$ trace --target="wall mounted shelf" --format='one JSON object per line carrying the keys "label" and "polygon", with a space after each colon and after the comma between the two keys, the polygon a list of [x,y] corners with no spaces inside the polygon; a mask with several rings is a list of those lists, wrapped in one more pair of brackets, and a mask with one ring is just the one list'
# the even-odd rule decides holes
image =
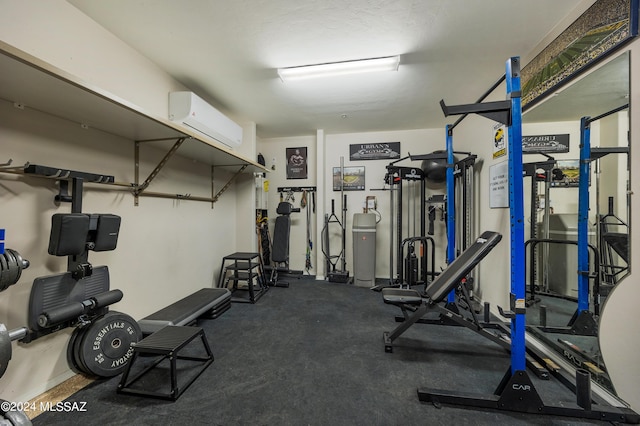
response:
{"label": "wall mounted shelf", "polygon": [[0,41],[0,99],[13,103],[16,108],[36,110],[76,123],[81,126],[98,130],[128,139],[134,142],[184,139],[177,154],[216,167],[225,167],[237,173],[269,172],[269,170],[255,161],[233,151],[221,143],[176,124],[162,117],[154,116],[129,102],[90,84],[58,68],[4,42]]}

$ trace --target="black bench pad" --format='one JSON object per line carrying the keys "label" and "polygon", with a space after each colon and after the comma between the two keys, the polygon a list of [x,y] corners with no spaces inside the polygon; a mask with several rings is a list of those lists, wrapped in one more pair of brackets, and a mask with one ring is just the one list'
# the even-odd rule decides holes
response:
{"label": "black bench pad", "polygon": [[502,237],[501,234],[490,231],[485,231],[478,237],[474,243],[448,265],[448,266],[425,290],[426,296],[434,303],[438,303],[444,300],[447,296],[477,265],[500,241]]}
{"label": "black bench pad", "polygon": [[387,288],[383,288],[382,292],[384,303],[396,305],[419,305],[422,303],[423,299],[419,292],[415,290],[411,289]]}
{"label": "black bench pad", "polygon": [[188,324],[209,311],[226,304],[230,303],[231,293],[227,288],[203,288],[188,296],[140,320],[139,323],[143,334],[150,334],[155,332],[168,325],[175,326],[182,326]]}

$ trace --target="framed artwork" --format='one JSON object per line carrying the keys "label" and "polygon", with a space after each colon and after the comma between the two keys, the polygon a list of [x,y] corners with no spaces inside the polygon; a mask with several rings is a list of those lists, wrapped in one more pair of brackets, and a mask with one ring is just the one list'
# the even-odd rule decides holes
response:
{"label": "framed artwork", "polygon": [[550,186],[554,188],[565,188],[578,187],[580,174],[579,167],[580,162],[576,159],[577,160],[557,160],[556,162],[557,168],[561,170],[564,176],[562,180],[551,180]]}
{"label": "framed artwork", "polygon": [[287,161],[286,172],[286,179],[305,179],[308,177],[307,164],[307,147],[298,147],[296,148],[286,148],[286,157]]}
{"label": "framed artwork", "polygon": [[[352,167],[344,167],[343,180],[343,185],[342,189],[346,191],[365,191],[365,166],[354,166]],[[340,172],[340,167],[333,167],[333,191],[341,191]]]}
{"label": "framed artwork", "polygon": [[521,71],[523,109],[531,106],[551,92],[567,83],[624,45],[638,34],[638,0],[598,0],[528,64]]}

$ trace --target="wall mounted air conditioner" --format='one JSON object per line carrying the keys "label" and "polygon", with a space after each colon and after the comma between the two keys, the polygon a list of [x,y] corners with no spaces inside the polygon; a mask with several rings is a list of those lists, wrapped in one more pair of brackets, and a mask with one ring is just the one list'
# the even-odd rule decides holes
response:
{"label": "wall mounted air conditioner", "polygon": [[204,134],[226,145],[231,148],[239,146],[242,142],[242,138],[243,132],[241,127],[195,94],[188,91],[181,91],[169,93],[169,120],[179,123]]}

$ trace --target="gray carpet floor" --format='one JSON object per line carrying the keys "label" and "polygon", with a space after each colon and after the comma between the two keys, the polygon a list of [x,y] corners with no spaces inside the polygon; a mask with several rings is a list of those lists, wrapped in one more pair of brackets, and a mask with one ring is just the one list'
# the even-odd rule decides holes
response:
{"label": "gray carpet floor", "polygon": [[[564,417],[544,416],[443,405],[439,407],[418,401],[416,389],[426,387],[492,394],[510,365],[509,354],[497,345],[465,328],[416,324],[397,340],[393,353],[385,353],[381,334],[396,327],[394,317],[400,309],[383,304],[381,294],[363,288],[302,278],[292,279],[290,288],[271,288],[255,305],[234,303],[229,310],[217,319],[200,321],[198,325],[204,329],[216,359],[176,402],[172,402],[115,393],[120,377],[97,381],[69,398],[69,402],[86,402],[86,412],[47,412],[34,419],[34,425],[249,425],[512,425],[570,425],[603,423]],[[557,382],[534,380],[544,401],[556,403],[564,401],[573,402],[576,398]],[[179,370],[179,378],[186,377],[195,370],[184,367]]]}

